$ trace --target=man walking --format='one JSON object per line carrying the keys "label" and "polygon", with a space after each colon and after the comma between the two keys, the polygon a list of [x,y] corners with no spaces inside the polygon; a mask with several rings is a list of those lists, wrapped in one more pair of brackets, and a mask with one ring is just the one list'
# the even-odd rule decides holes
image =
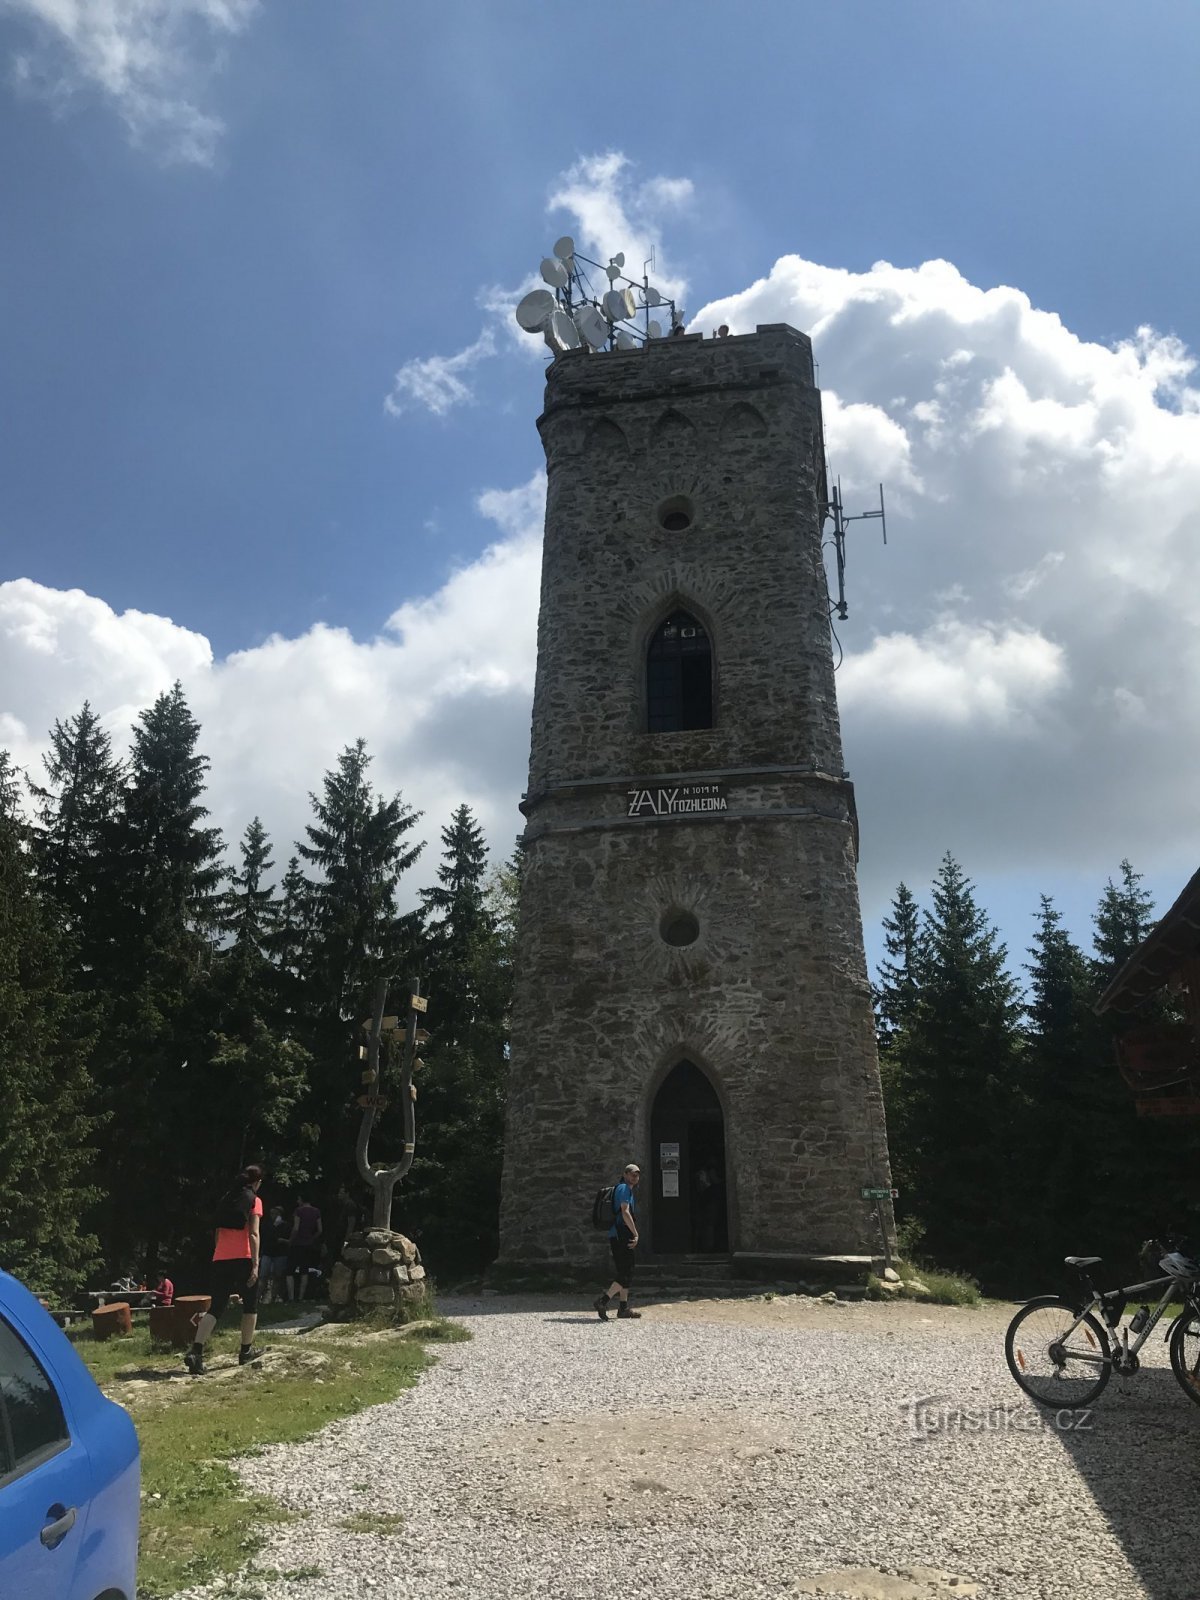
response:
{"label": "man walking", "polygon": [[233,1296],[239,1296],[242,1310],[239,1362],[240,1366],[259,1360],[263,1352],[252,1345],[257,1319],[260,1229],[263,1206],[258,1194],[263,1176],[262,1168],[254,1164],[243,1170],[218,1207],[213,1258],[210,1269],[211,1309],[198,1321],[194,1343],[183,1362],[195,1377],[204,1374],[204,1348]]}
{"label": "man walking", "polygon": [[608,1232],[614,1264],[614,1282],[593,1303],[601,1320],[608,1320],[608,1307],[612,1299],[619,1299],[617,1314],[618,1320],[639,1318],[641,1314],[629,1308],[629,1300],[635,1265],[635,1252],[640,1238],[636,1218],[636,1189],[640,1180],[640,1168],[633,1162],[624,1168],[623,1181],[615,1186],[613,1198],[614,1222]]}

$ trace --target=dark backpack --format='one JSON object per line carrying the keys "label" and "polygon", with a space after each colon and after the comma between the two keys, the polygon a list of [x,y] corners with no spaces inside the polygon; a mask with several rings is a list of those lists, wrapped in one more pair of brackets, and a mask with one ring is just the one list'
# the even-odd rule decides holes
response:
{"label": "dark backpack", "polygon": [[253,1207],[253,1198],[252,1191],[245,1187],[235,1186],[224,1194],[216,1207],[215,1226],[222,1229],[242,1229],[247,1227]]}
{"label": "dark backpack", "polygon": [[602,1188],[596,1194],[592,1210],[592,1223],[595,1228],[607,1230],[613,1226],[616,1220],[616,1211],[614,1201],[615,1185]]}

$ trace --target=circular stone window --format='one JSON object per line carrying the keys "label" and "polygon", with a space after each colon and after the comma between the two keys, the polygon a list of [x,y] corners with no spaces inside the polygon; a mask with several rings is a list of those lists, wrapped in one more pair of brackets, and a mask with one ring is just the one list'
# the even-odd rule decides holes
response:
{"label": "circular stone window", "polygon": [[675,947],[686,947],[696,942],[700,933],[700,926],[697,919],[691,912],[677,908],[673,908],[664,913],[660,921],[659,931],[662,939],[668,944]]}
{"label": "circular stone window", "polygon": [[694,508],[687,496],[677,495],[664,500],[657,509],[657,516],[660,526],[665,530],[672,533],[686,531],[691,525],[694,519]]}

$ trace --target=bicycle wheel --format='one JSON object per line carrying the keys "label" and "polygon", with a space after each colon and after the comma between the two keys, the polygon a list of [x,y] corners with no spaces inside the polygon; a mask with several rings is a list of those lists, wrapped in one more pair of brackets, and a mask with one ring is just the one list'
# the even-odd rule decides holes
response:
{"label": "bicycle wheel", "polygon": [[1038,1404],[1053,1409],[1070,1409],[1088,1406],[1102,1393],[1112,1374],[1108,1333],[1090,1312],[1078,1322],[1078,1311],[1057,1296],[1044,1296],[1026,1303],[1012,1320],[1006,1333],[1005,1352],[1010,1372],[1021,1389]]}
{"label": "bicycle wheel", "polygon": [[1171,1337],[1170,1348],[1170,1357],[1172,1369],[1181,1387],[1193,1402],[1200,1404],[1200,1315],[1194,1308],[1184,1313],[1177,1322]]}

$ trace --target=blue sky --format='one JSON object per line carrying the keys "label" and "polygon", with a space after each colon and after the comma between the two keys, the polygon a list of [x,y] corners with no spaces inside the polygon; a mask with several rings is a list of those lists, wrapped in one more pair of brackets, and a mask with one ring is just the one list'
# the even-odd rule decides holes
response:
{"label": "blue sky", "polygon": [[[114,70],[114,44],[43,0],[0,0],[0,189],[4,469],[0,476],[1,576],[145,613],[209,641],[216,660],[325,624],[369,645],[403,604],[431,596],[516,526],[517,500],[478,507],[485,492],[517,494],[537,470],[541,365],[516,349],[480,296],[516,289],[572,215],[546,209],[565,172],[608,151],[625,155],[616,192],[687,288],[687,311],[742,293],[788,253],[860,275],[881,259],[906,269],[942,257],[972,286],[1012,285],[1088,343],[1111,348],[1145,324],[1196,349],[1199,223],[1194,176],[1199,118],[1200,14],[1191,4],[1023,3],[614,3],[595,13],[555,4],[286,4],[281,0],[188,0],[175,27],[115,0],[114,29],[160,52],[138,82]],[[1169,840],[1102,829],[1086,858],[992,859],[984,816],[976,832],[945,829],[1012,932],[1032,881],[1057,889],[1078,918],[1099,888],[1098,864],[1139,852],[1167,896],[1193,868],[1186,824],[1174,819]],[[483,333],[497,352],[468,366],[470,399],[437,416],[416,403],[394,416],[383,403],[404,364],[469,348]],[[525,748],[484,772],[453,763],[430,807],[462,781],[502,835]],[[886,623],[882,600],[903,556],[903,540],[886,567],[863,569],[864,601],[847,644],[861,649]],[[885,853],[890,878],[937,864],[926,847]],[[11,685],[6,710],[32,740],[41,707]],[[691,182],[687,199],[655,204],[654,178]],[[959,580],[952,544],[933,552],[948,587]],[[837,391],[840,376],[818,344],[823,382]],[[128,686],[111,697],[113,718],[128,708]],[[866,806],[878,839],[889,817]],[[330,728],[333,750],[358,730]],[[397,782],[414,755],[396,748]]]}

